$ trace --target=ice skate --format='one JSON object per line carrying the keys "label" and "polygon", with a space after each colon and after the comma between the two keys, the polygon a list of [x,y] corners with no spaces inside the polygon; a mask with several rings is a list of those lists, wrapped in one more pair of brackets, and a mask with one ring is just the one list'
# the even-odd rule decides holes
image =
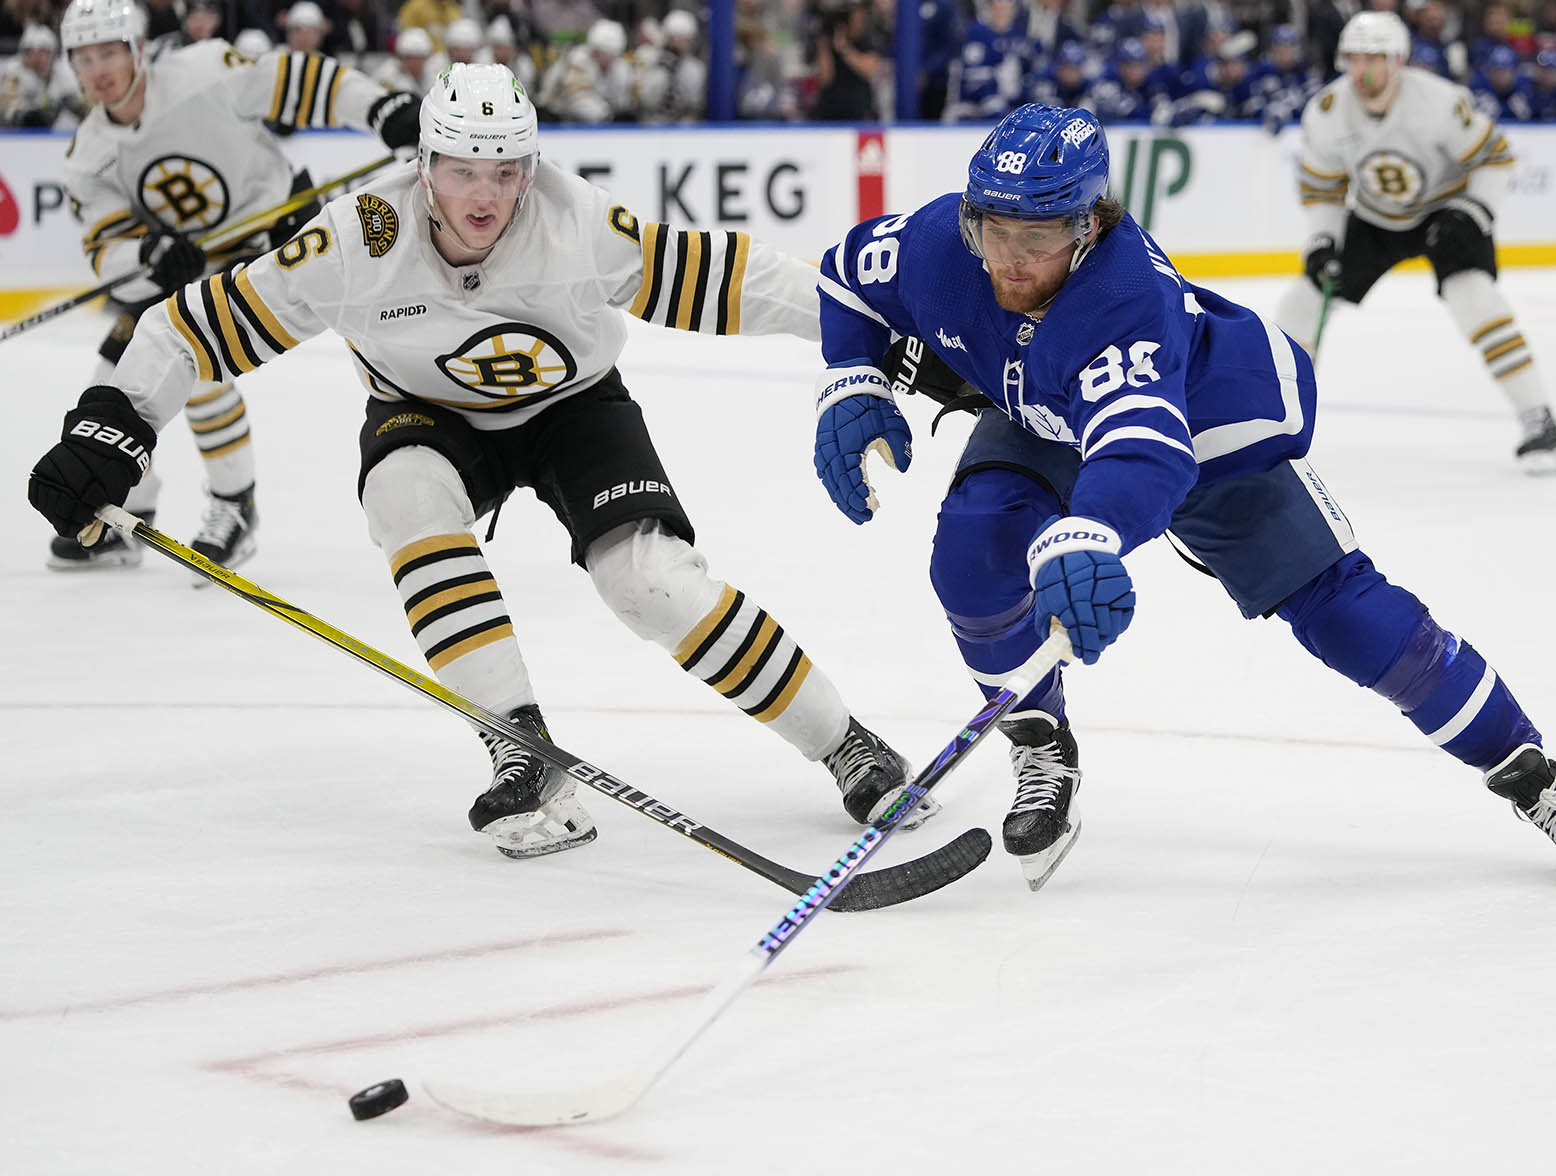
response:
{"label": "ice skate", "polygon": [[1051,716],[1039,711],[1022,712],[998,724],[1001,731],[1012,740],[1011,759],[1017,785],[1015,799],[1002,827],[1005,851],[1017,856],[1031,891],[1039,890],[1067,856],[1080,832],[1080,819],[1074,802],[1080,779],[1077,747],[1067,723],[1054,724]]}
{"label": "ice skate", "polygon": [[1520,818],[1531,822],[1556,843],[1556,764],[1547,759],[1542,748],[1534,744],[1523,744],[1499,765],[1486,773],[1485,783],[1492,792],[1510,801],[1515,812]]}
{"label": "ice skate", "polygon": [[[257,512],[254,501],[254,488],[252,484],[245,490],[233,495],[210,493],[199,530],[189,546],[212,563],[232,569],[253,555],[256,548]],[[197,575],[193,581],[197,587],[204,587],[210,581]]]}
{"label": "ice skate", "polygon": [[[498,850],[511,858],[531,858],[559,852],[587,843],[597,836],[595,823],[575,796],[575,779],[515,743],[481,732],[480,737],[493,758],[492,786],[475,801],[468,815],[472,827],[491,836]],[[537,705],[528,705],[511,712],[507,719],[538,741],[549,742],[549,734]]]}
{"label": "ice skate", "polygon": [[[56,536],[50,540],[50,554],[46,564],[49,568],[62,571],[99,570],[138,566],[143,560],[143,547],[114,529],[105,527],[103,535],[93,547],[84,547],[73,537]],[[155,510],[143,512],[141,517],[150,526],[155,515]]]}
{"label": "ice skate", "polygon": [[[823,758],[823,763],[832,773],[842,794],[845,809],[852,818],[862,824],[870,824],[881,818],[890,808],[907,783],[908,763],[877,736],[850,716],[847,729],[839,746]],[[916,809],[899,822],[898,827],[902,832],[915,828],[939,811],[939,804],[927,796]]]}
{"label": "ice skate", "polygon": [[1525,438],[1514,453],[1524,473],[1537,476],[1556,473],[1556,422],[1549,407],[1541,409],[1537,417],[1529,423]]}

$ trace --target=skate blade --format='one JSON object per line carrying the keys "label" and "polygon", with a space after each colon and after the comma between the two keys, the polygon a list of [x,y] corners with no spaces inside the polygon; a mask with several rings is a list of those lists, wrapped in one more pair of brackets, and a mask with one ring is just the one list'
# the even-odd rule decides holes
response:
{"label": "skate blade", "polygon": [[597,838],[597,828],[582,807],[573,803],[570,807],[575,810],[570,817],[561,818],[543,810],[502,817],[486,825],[481,831],[491,837],[498,851],[508,857],[518,859],[539,857],[561,852],[587,843]]}
{"label": "skate blade", "polygon": [[[914,830],[941,811],[941,805],[932,797],[925,797],[913,811],[898,822],[896,827],[898,832],[906,832]],[[897,796],[897,789],[882,798],[871,810],[868,823],[875,824],[889,809]]]}
{"label": "skate blade", "polygon": [[86,572],[110,570],[123,567],[136,567],[142,562],[143,554],[139,548],[132,548],[108,555],[82,560],[71,559],[50,555],[45,564],[51,570],[67,572]]}
{"label": "skate blade", "polygon": [[[217,565],[229,569],[233,569],[246,562],[254,555],[258,546],[252,538],[246,538],[234,551],[226,563]],[[211,582],[207,577],[198,573],[192,573],[192,588],[201,589],[209,586]]]}
{"label": "skate blade", "polygon": [[1556,451],[1545,450],[1524,455],[1518,458],[1519,465],[1521,472],[1527,476],[1536,477],[1542,477],[1556,475]]}
{"label": "skate blade", "polygon": [[1030,891],[1039,891],[1065,859],[1078,838],[1081,824],[1078,819],[1063,836],[1046,849],[1038,853],[1019,857],[1018,861]]}

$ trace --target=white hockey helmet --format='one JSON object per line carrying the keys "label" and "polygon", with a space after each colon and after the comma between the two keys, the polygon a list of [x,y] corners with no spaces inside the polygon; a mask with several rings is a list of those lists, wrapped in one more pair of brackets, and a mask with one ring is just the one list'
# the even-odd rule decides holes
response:
{"label": "white hockey helmet", "polygon": [[429,33],[423,28],[414,26],[400,31],[395,40],[394,50],[397,57],[429,57],[435,49]]}
{"label": "white hockey helmet", "polygon": [[286,28],[306,28],[323,29],[325,25],[325,17],[321,8],[311,0],[299,0],[286,11]]}
{"label": "white hockey helmet", "polygon": [[450,23],[447,27],[444,37],[446,47],[470,50],[480,49],[484,40],[481,26],[474,20],[467,18],[460,18]]}
{"label": "white hockey helmet", "polygon": [[627,47],[627,38],[625,28],[616,21],[602,19],[594,22],[587,31],[586,46],[591,50],[613,58],[623,56]]}
{"label": "white hockey helmet", "polygon": [[20,53],[36,50],[46,50],[52,53],[58,53],[59,43],[53,31],[46,25],[35,23],[28,23],[23,30],[17,46]]}
{"label": "white hockey helmet", "polygon": [[539,161],[538,123],[535,107],[523,87],[506,65],[499,64],[455,63],[440,73],[420,105],[419,175],[428,195],[429,209],[436,218],[443,219],[434,201],[434,194],[465,194],[463,186],[481,183],[466,169],[434,169],[439,157],[514,164],[513,169],[499,169],[493,175],[500,198],[515,199],[515,219]]}
{"label": "white hockey helmet", "polygon": [[139,66],[146,25],[143,12],[133,0],[72,0],[60,21],[60,34],[63,47],[67,54],[72,50],[102,43],[124,42],[130,45]]}
{"label": "white hockey helmet", "polygon": [[696,40],[698,33],[698,19],[690,12],[684,9],[674,9],[667,13],[660,23],[660,30],[665,38],[680,38],[689,42]]}
{"label": "white hockey helmet", "polygon": [[256,60],[272,51],[273,45],[269,37],[263,30],[256,28],[246,28],[237,34],[233,42],[233,48],[243,56]]}
{"label": "white hockey helmet", "polygon": [[1350,18],[1341,31],[1337,49],[1337,65],[1342,68],[1349,55],[1378,54],[1404,62],[1408,60],[1411,50],[1410,32],[1402,19],[1394,11],[1361,11]]}

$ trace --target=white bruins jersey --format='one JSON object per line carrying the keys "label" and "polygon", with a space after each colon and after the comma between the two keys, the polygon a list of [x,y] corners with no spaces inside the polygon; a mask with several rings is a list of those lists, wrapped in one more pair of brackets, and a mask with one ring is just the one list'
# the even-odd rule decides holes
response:
{"label": "white bruins jersey", "polygon": [[1303,206],[1341,205],[1368,223],[1399,231],[1415,227],[1453,195],[1469,194],[1478,168],[1508,168],[1514,159],[1496,122],[1478,110],[1468,90],[1420,69],[1408,67],[1401,71],[1399,90],[1388,110],[1380,117],[1367,113],[1346,77],[1336,78],[1311,99],[1303,111],[1300,192]]}
{"label": "white bruins jersey", "polygon": [[[266,122],[283,127],[365,126],[368,108],[387,91],[367,76],[320,55],[279,51],[254,62],[217,38],[166,53],[148,69],[144,112],[137,122],[123,126],[110,120],[102,106],[93,107],[77,131],[66,158],[65,183],[85,227],[82,246],[97,276],[105,281],[138,268],[140,241],[154,224],[198,236],[284,202],[291,189],[292,169]],[[148,280],[139,280],[122,286],[116,296],[131,302],[160,292]]]}
{"label": "white bruins jersey", "polygon": [[158,430],[182,409],[193,381],[228,381],[329,328],[346,340],[365,388],[378,400],[449,406],[482,431],[519,426],[562,397],[589,387],[612,370],[627,340],[623,311],[666,327],[720,334],[787,334],[820,339],[816,269],[735,231],[699,232],[639,221],[601,189],[542,160],[516,219],[482,263],[455,267],[434,249],[426,202],[414,165],[392,172],[367,188],[335,199],[288,243],[246,265],[192,284],[143,315],[114,379]]}

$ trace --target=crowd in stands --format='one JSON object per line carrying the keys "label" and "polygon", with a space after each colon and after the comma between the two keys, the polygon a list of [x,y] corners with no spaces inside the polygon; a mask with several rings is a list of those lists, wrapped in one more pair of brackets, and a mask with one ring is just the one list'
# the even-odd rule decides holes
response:
{"label": "crowd in stands", "polygon": [[[1505,121],[1556,121],[1556,0],[1489,0],[1460,4],[1437,0],[936,0],[921,0],[917,99],[920,119],[990,124],[1025,101],[1088,107],[1106,121],[1145,121],[1165,126],[1252,119],[1274,131],[1298,117],[1307,98],[1335,73],[1335,47],[1344,21],[1363,8],[1399,10],[1413,31],[1413,64],[1467,85],[1486,111]],[[371,73],[393,88],[423,92],[441,69],[455,61],[500,61],[510,66],[533,96],[544,120],[573,123],[683,123],[703,120],[707,103],[706,5],[692,0],[208,0],[144,0],[153,55],[214,35],[254,58],[278,46],[330,54]],[[894,116],[895,0],[735,0],[737,117],[752,120],[876,121]],[[2,0],[0,15],[0,83],[0,125],[70,127],[83,113],[75,78],[60,52],[56,29],[67,0]]]}

